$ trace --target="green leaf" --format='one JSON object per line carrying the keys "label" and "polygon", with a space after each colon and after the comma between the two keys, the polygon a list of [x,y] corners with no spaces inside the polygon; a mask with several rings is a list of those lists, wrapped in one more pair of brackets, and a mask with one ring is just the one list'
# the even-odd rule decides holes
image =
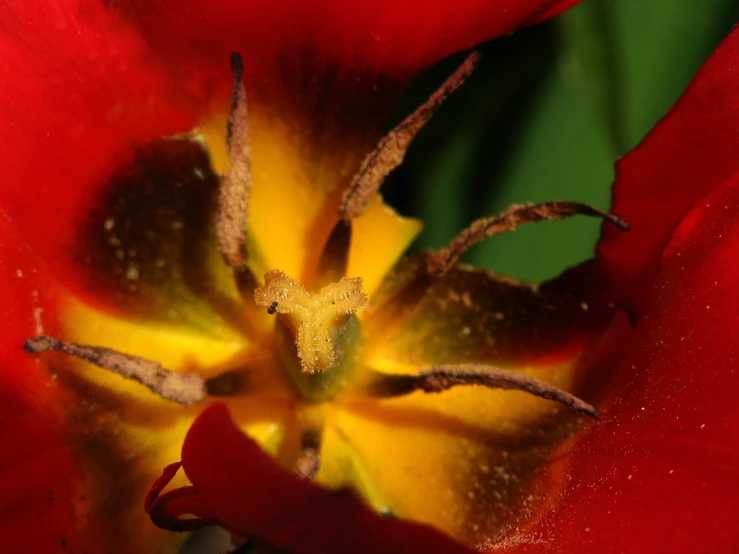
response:
{"label": "green leaf", "polygon": [[[612,154],[608,136],[579,94],[566,82],[561,71],[553,71],[537,92],[536,100],[529,112],[504,174],[499,181],[504,185],[494,188],[486,204],[486,213],[496,213],[515,203],[554,200],[577,200],[603,207],[608,205],[608,186],[612,178]],[[597,220],[580,217],[567,221],[542,223],[520,227],[514,232],[492,238],[471,250],[468,261],[523,280],[537,281],[554,276],[561,270],[590,256],[599,225]]]}
{"label": "green leaf", "polygon": [[[728,34],[739,18],[739,4],[734,0],[715,0],[698,2],[694,0],[613,0],[617,44],[626,72],[621,88],[626,103],[629,146],[633,147],[666,112],[679,96],[697,71],[715,48]],[[603,0],[587,0],[590,3]]]}
{"label": "green leaf", "polygon": [[[419,136],[405,163],[386,188],[403,213],[422,218],[427,226],[418,246],[440,248],[475,218],[500,212],[512,203],[553,200],[577,200],[608,208],[614,163],[618,155],[635,145],[671,106],[703,62],[739,18],[739,3],[734,0],[588,0],[551,22],[484,45],[483,64],[462,89],[449,99]],[[591,257],[600,227],[597,221],[580,217],[569,221],[522,226],[514,233],[493,238],[473,248],[463,260],[524,280],[541,281]],[[461,56],[441,64],[424,75],[409,90],[400,114],[409,113],[451,72]]]}
{"label": "green leaf", "polygon": [[[526,121],[503,175],[488,184],[491,192],[485,205],[485,214],[498,212],[513,202],[567,199],[585,201],[607,209],[613,172],[612,168],[618,154],[636,145],[643,136],[667,111],[714,48],[728,33],[738,11],[735,0],[700,2],[692,0],[588,0],[556,21],[562,38],[558,49],[559,61],[537,92],[537,101],[529,109]],[[592,255],[599,230],[598,222],[580,219],[574,221],[541,224],[520,229],[511,235],[493,238],[469,254],[469,261],[521,279],[538,281],[555,276],[565,268],[585,260]]]}
{"label": "green leaf", "polygon": [[625,127],[625,104],[622,97],[621,85],[623,81],[624,73],[622,54],[619,49],[616,25],[616,7],[613,0],[598,0],[585,2],[562,16],[559,21],[562,38],[561,58],[570,81],[592,105],[597,115],[602,118],[610,137],[614,154],[620,154],[626,151],[628,142]]}

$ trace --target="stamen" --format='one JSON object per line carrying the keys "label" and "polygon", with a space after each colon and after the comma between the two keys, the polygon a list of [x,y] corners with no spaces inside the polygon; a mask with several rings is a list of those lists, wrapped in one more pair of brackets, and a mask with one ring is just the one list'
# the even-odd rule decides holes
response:
{"label": "stamen", "polygon": [[297,462],[297,470],[298,474],[307,479],[312,480],[318,472],[320,468],[321,459],[320,452],[320,438],[316,432],[305,432],[301,439],[301,452],[300,457]]}
{"label": "stamen", "polygon": [[307,479],[312,480],[315,476],[320,468],[320,451],[315,448],[307,447],[302,450],[300,458],[297,464],[297,468],[298,474]]}
{"label": "stamen", "polygon": [[629,230],[628,224],[617,214],[606,212],[586,204],[575,202],[548,202],[539,204],[530,203],[510,206],[507,210],[496,216],[478,219],[455,237],[449,246],[430,255],[427,260],[427,273],[433,277],[440,277],[450,270],[463,254],[473,245],[487,237],[493,236],[508,231],[512,231],[520,224],[536,222],[544,220],[552,221],[564,219],[579,215],[583,215],[602,218],[622,230]]}
{"label": "stamen", "polygon": [[236,268],[243,266],[246,260],[247,213],[251,186],[251,154],[248,129],[248,117],[245,88],[243,82],[243,61],[240,54],[234,52],[231,56],[231,65],[234,76],[233,101],[229,120],[228,151],[230,166],[227,174],[222,177],[220,182],[218,211],[216,225],[216,234],[219,247],[224,259],[229,266]]}
{"label": "stamen", "polygon": [[162,398],[188,406],[198,403],[205,397],[205,383],[199,376],[190,374],[181,374],[163,368],[158,362],[139,357],[121,353],[108,348],[82,345],[60,341],[54,338],[46,336],[41,336],[25,341],[24,346],[26,352],[34,354],[53,351],[61,351],[104,369],[114,372],[124,377],[141,383]]}
{"label": "stamen", "polygon": [[480,57],[479,52],[473,51],[465,60],[428,100],[384,137],[373,151],[366,157],[343,197],[340,206],[339,214],[342,219],[349,221],[361,215],[388,175],[401,164],[410,144],[422,127],[427,123],[438,108],[448,96],[460,87],[475,68]]}
{"label": "stamen", "polygon": [[279,270],[272,270],[265,275],[265,286],[257,289],[254,296],[257,305],[267,308],[269,313],[285,314],[297,330],[296,343],[303,371],[309,373],[326,370],[333,364],[336,358],[334,350],[334,333],[349,315],[360,309],[366,303],[367,298],[363,291],[361,278],[343,278],[337,283],[330,283],[315,293],[308,292],[301,284],[291,279]]}
{"label": "stamen", "polygon": [[552,385],[523,374],[486,365],[470,364],[460,365],[440,365],[423,370],[416,375],[395,375],[381,374],[365,391],[378,398],[403,396],[419,390],[429,393],[438,393],[462,385],[480,385],[492,389],[515,390],[526,392],[535,396],[559,403],[574,411],[597,420],[597,410],[591,405],[571,394]]}
{"label": "stamen", "polygon": [[222,373],[209,378],[204,383],[206,394],[210,396],[223,397],[231,397],[243,394],[249,385],[249,375],[248,370],[241,368],[226,371]]}

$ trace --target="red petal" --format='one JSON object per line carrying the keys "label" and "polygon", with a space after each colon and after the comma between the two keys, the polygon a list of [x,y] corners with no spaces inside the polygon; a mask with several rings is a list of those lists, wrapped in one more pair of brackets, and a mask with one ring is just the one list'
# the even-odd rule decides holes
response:
{"label": "red petal", "polygon": [[147,51],[145,43],[132,29],[115,25],[110,13],[96,0],[45,1],[43,7],[27,2],[14,2],[5,7],[0,25],[0,47],[4,60],[0,82],[0,140],[3,146],[3,185],[0,191],[0,202],[33,246],[48,261],[68,257],[66,251],[79,222],[86,217],[97,190],[107,184],[105,178],[114,164],[131,156],[131,146],[159,135],[192,128],[193,117],[182,110],[183,101],[176,96],[174,85]]}
{"label": "red petal", "polygon": [[238,533],[292,554],[374,554],[378,552],[444,554],[472,554],[469,550],[431,528],[398,520],[383,518],[365,507],[349,491],[329,491],[282,469],[260,447],[237,428],[231,418],[225,404],[216,403],[204,410],[190,429],[183,447],[183,466],[189,478],[200,494],[200,501],[211,507],[223,526]]}
{"label": "red petal", "polygon": [[605,270],[614,283],[613,295],[632,311],[638,312],[659,266],[661,252],[675,228],[687,212],[702,198],[739,169],[739,101],[739,29],[735,29],[700,71],[682,97],[666,116],[634,151],[618,163],[614,193],[613,210],[623,216],[632,226],[632,233],[623,233],[606,226],[597,252]]}
{"label": "red petal", "polygon": [[[269,262],[267,270],[278,267],[289,274],[310,274],[315,261],[305,254],[293,255],[306,243],[323,244],[337,221],[335,206],[343,185],[348,184],[365,155],[375,146],[406,82],[426,66],[450,54],[519,27],[571,4],[573,0],[504,0],[376,2],[371,0],[314,2],[257,0],[245,3],[192,0],[132,0],[114,5],[138,23],[148,42],[197,109],[201,128],[217,173],[228,167],[225,136],[233,82],[227,59],[234,50],[244,55],[244,76],[248,94],[253,175],[250,228]],[[295,230],[283,241],[281,227]],[[278,256],[274,252],[283,250],[291,255]]]}
{"label": "red petal", "polygon": [[[0,392],[0,532],[3,552],[52,554],[57,552],[138,553],[145,547],[164,553],[177,546],[178,538],[150,526],[140,527],[145,516],[140,507],[141,498],[135,498],[148,474],[139,457],[157,457],[134,446],[128,448],[132,436],[142,436],[141,418],[133,430],[117,425],[116,417],[124,419],[125,399],[99,395],[99,389],[61,360],[29,356],[23,349],[24,340],[44,333],[64,338],[65,326],[63,306],[70,301],[68,294],[49,278],[47,268],[35,253],[22,242],[17,231],[7,217],[0,212]],[[108,410],[108,417],[101,413],[101,404]]]}
{"label": "red petal", "polygon": [[148,514],[151,512],[152,508],[161,494],[163,490],[172,480],[182,466],[182,462],[174,462],[165,467],[162,471],[162,475],[154,482],[150,490],[147,494],[144,501],[144,507]]}
{"label": "red petal", "polygon": [[527,544],[511,549],[516,552],[574,552],[581,553],[636,552],[734,552],[739,545],[739,531],[735,523],[739,507],[739,404],[735,398],[739,387],[739,342],[736,335],[739,324],[739,223],[735,215],[739,205],[739,175],[706,197],[684,220],[666,250],[664,261],[639,323],[630,350],[613,383],[612,402],[601,422],[595,424],[549,466],[537,492],[545,494],[553,489],[550,505],[529,528],[522,529],[514,541]]}
{"label": "red petal", "polygon": [[58,552],[67,543],[74,544],[75,523],[80,505],[79,496],[81,492],[79,468],[60,440],[64,398],[44,366],[34,362],[24,352],[22,346],[25,339],[36,334],[36,328],[43,323],[48,332],[54,332],[55,322],[50,308],[54,301],[54,294],[36,258],[29,250],[18,245],[17,236],[6,217],[0,212],[0,303],[0,435],[3,441],[0,450],[0,533],[3,549],[8,552]]}
{"label": "red petal", "polygon": [[[162,494],[163,489],[169,484],[182,466],[182,462],[176,462],[165,467],[161,476],[155,481],[145,499],[144,506],[153,523],[163,529],[179,532],[196,530],[219,523],[212,515],[205,517],[206,513],[210,514],[212,510],[200,500],[199,494],[196,488],[191,486],[181,487]],[[197,518],[180,518],[183,515],[196,513],[202,516]]]}
{"label": "red petal", "polygon": [[457,51],[469,48],[494,37],[509,33],[522,26],[554,15],[575,4],[579,0],[469,0],[462,2],[451,0],[409,0],[402,2],[368,0],[309,2],[298,0],[278,2],[259,0],[247,3],[160,0],[150,1],[131,0],[133,14],[156,51],[162,55],[168,66],[194,97],[207,99],[219,77],[230,87],[231,80],[226,61],[233,50],[244,54],[250,81],[258,84],[256,93],[263,97],[283,88],[297,91],[313,86],[310,73],[319,68],[329,69],[335,80],[341,71],[370,74],[405,80],[425,67]]}
{"label": "red petal", "polygon": [[560,0],[554,3],[548,8],[543,12],[535,18],[533,22],[537,23],[545,20],[549,18],[554,17],[559,14],[574,6],[580,2],[580,0]]}

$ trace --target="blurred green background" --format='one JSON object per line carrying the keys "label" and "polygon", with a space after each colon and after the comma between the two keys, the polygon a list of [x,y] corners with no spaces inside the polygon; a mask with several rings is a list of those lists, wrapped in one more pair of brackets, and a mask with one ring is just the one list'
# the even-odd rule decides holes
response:
{"label": "blurred green background", "polygon": [[[404,214],[422,218],[426,227],[415,248],[441,247],[475,218],[500,212],[512,203],[575,199],[608,209],[614,162],[635,145],[667,111],[706,59],[739,19],[738,0],[588,0],[552,21],[484,45],[481,66],[462,89],[446,102],[418,137],[407,155],[405,164],[393,174],[383,188],[383,195]],[[469,251],[463,260],[524,280],[541,282],[590,257],[599,233],[599,221],[581,217],[572,220],[523,226],[513,233],[491,238]],[[420,104],[465,56],[459,55],[440,64],[420,76],[409,88],[398,111],[396,122]]]}

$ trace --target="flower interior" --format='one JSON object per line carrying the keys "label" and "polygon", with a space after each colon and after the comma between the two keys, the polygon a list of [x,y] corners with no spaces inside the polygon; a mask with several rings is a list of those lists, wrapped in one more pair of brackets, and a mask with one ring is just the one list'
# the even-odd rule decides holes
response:
{"label": "flower interior", "polygon": [[[109,449],[95,452],[88,464],[109,471],[126,466],[136,487],[149,479],[139,464],[162,467],[176,459],[187,429],[209,399],[225,399],[237,423],[282,465],[329,488],[349,487],[380,513],[429,523],[470,545],[496,538],[545,499],[529,496],[526,483],[555,448],[594,418],[607,373],[592,364],[610,346],[603,333],[613,313],[607,307],[589,306],[573,295],[567,297],[458,264],[459,257],[474,243],[524,223],[583,215],[600,217],[621,228],[628,228],[618,217],[572,201],[513,206],[501,215],[476,221],[443,249],[397,260],[421,228],[418,222],[400,217],[383,203],[377,191],[387,175],[400,164],[412,139],[448,95],[472,72],[477,58],[474,52],[431,98],[382,139],[353,177],[330,191],[305,185],[288,204],[306,208],[285,212],[292,189],[258,174],[266,158],[276,156],[283,174],[290,173],[290,141],[279,142],[284,130],[275,131],[275,144],[254,143],[239,55],[233,55],[234,91],[228,126],[219,118],[192,134],[158,140],[140,148],[130,164],[120,168],[80,232],[79,262],[96,270],[87,286],[118,302],[117,310],[100,301],[65,300],[62,340],[40,334],[26,342],[28,352],[63,351],[51,361],[59,378],[89,400],[72,409],[73,425],[94,428]],[[90,478],[105,480],[99,469]],[[133,296],[147,302],[127,302]]]}

